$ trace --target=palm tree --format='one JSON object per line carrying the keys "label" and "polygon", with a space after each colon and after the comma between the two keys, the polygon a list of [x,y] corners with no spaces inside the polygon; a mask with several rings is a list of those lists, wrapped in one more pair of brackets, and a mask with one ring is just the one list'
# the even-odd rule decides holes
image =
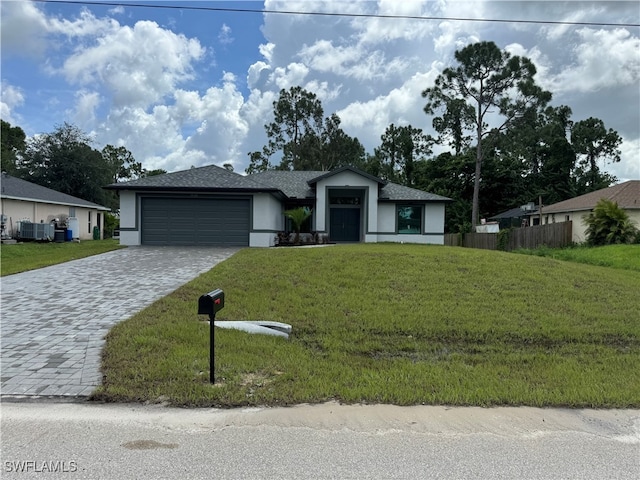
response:
{"label": "palm tree", "polygon": [[637,234],[637,230],[625,210],[621,208],[615,202],[602,198],[596,205],[593,211],[583,219],[586,226],[587,242],[591,246],[625,243],[631,243]]}
{"label": "palm tree", "polygon": [[300,241],[300,230],[304,222],[311,214],[311,209],[307,207],[299,207],[294,209],[288,210],[284,212],[285,216],[291,219],[296,235],[294,241],[294,245],[299,245]]}

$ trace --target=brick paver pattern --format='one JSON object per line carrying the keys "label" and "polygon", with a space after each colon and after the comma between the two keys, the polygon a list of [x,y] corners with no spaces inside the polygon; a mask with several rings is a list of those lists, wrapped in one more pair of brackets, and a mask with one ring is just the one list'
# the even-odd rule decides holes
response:
{"label": "brick paver pattern", "polygon": [[[4,277],[0,281],[0,381],[0,395],[5,396],[88,396],[101,382],[100,362],[104,338],[112,326],[126,319],[236,253],[238,248],[168,247],[131,247],[62,264]],[[194,299],[193,312],[197,314],[197,299]],[[211,284],[211,289],[221,287]]]}

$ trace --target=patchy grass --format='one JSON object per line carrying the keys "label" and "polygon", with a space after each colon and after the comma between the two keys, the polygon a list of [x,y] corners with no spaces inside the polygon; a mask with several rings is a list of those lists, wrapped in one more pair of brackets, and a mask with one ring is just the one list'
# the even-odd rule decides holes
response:
{"label": "patchy grass", "polygon": [[554,249],[546,247],[542,247],[535,249],[524,249],[513,252],[552,258],[559,260],[569,261],[583,263],[593,265],[640,271],[640,244],[633,245],[612,245],[596,247],[581,246],[558,249]]}
{"label": "patchy grass", "polygon": [[94,240],[77,243],[73,242],[53,243],[28,242],[13,244],[2,244],[0,251],[0,271],[2,276],[23,272],[94,255],[122,248],[117,240],[109,239],[107,240]]}
{"label": "patchy grass", "polygon": [[[103,356],[104,383],[92,398],[109,401],[168,401],[175,405],[207,406],[280,405],[336,400],[348,403],[569,406],[574,407],[640,407],[640,317],[637,306],[640,277],[636,272],[608,269],[538,257],[480,250],[429,246],[377,244],[307,249],[246,249],[118,326],[109,333]],[[216,385],[209,384],[209,326],[196,314],[198,296],[214,288],[225,290],[225,307],[218,315],[217,320],[274,320],[292,324],[291,340],[220,329],[216,330]]]}

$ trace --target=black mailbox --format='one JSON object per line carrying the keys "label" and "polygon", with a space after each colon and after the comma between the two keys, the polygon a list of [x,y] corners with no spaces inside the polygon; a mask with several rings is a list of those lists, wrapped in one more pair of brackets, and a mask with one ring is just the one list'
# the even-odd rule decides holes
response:
{"label": "black mailbox", "polygon": [[215,384],[215,360],[214,353],[215,337],[214,332],[215,328],[214,323],[216,313],[224,307],[224,292],[220,289],[216,289],[199,297],[198,306],[198,314],[208,314],[210,321],[210,382]]}
{"label": "black mailbox", "polygon": [[210,319],[214,319],[217,312],[221,310],[224,306],[224,293],[221,289],[217,289],[201,296],[200,296],[198,304],[198,314],[208,314]]}

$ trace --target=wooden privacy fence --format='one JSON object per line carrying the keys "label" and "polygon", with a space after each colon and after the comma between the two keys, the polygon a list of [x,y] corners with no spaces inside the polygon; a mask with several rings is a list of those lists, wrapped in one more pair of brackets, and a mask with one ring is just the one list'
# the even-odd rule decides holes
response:
{"label": "wooden privacy fence", "polygon": [[552,248],[558,248],[570,245],[572,240],[572,221],[505,230],[498,234],[477,233],[457,234],[445,234],[444,244],[448,246],[461,246],[469,248],[496,250],[500,249],[507,251],[524,248],[529,249],[534,249],[543,245]]}

